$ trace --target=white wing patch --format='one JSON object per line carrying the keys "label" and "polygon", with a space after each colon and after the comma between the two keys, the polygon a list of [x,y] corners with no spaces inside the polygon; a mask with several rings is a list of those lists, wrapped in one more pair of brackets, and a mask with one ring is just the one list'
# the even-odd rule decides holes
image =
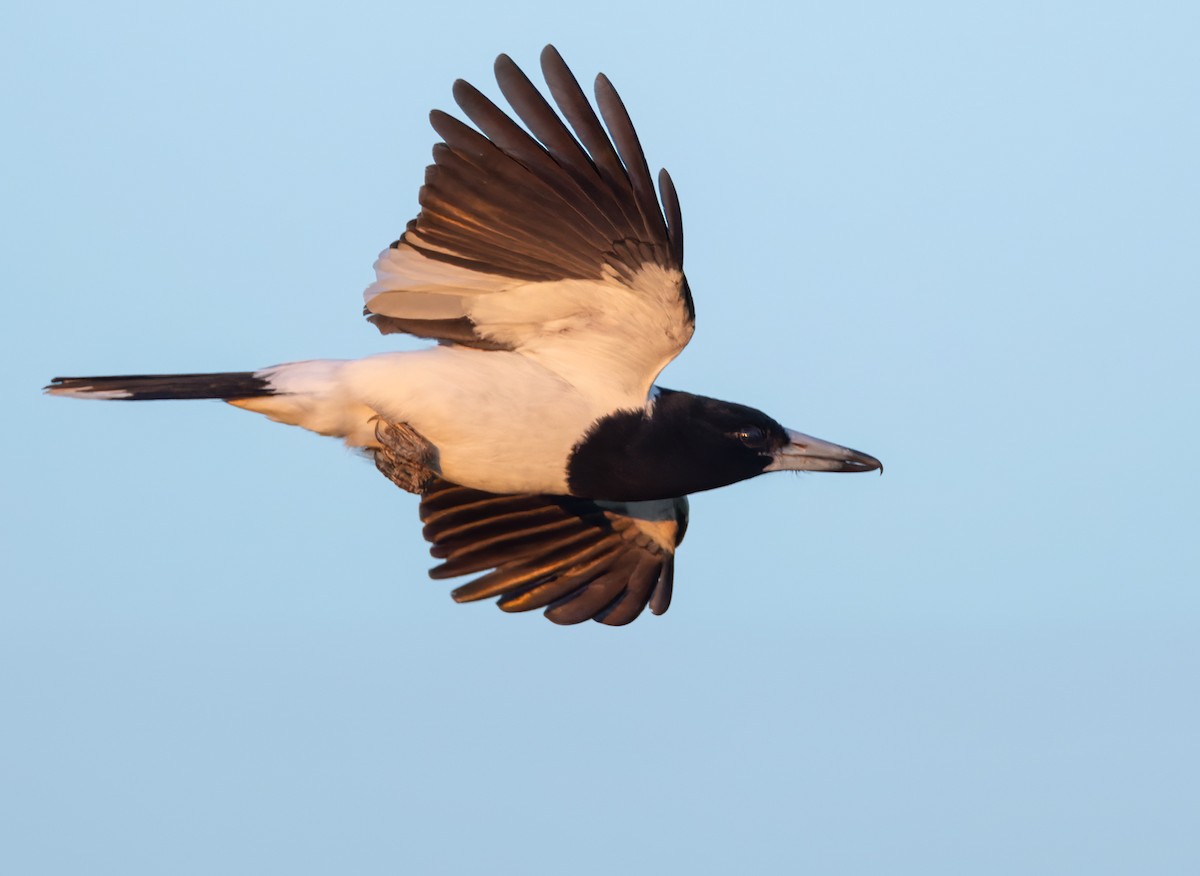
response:
{"label": "white wing patch", "polygon": [[568,280],[524,285],[503,294],[476,298],[468,312],[481,335],[513,347],[519,352],[535,360],[613,409],[643,407],[658,372],[687,344],[693,330],[680,295],[681,272],[645,264],[629,286],[612,275],[606,280]]}
{"label": "white wing patch", "polygon": [[505,290],[521,282],[509,277],[485,273],[430,258],[402,241],[395,247],[384,250],[375,263],[376,281],[364,291],[364,298],[369,310],[377,314],[404,318],[429,319],[459,318],[466,315],[466,299],[474,295]]}
{"label": "white wing patch", "polygon": [[682,271],[644,263],[628,282],[606,265],[603,280],[569,279],[547,282],[530,282],[474,271],[427,257],[404,244],[384,252],[376,263],[377,281],[366,292],[367,306],[371,312],[399,318],[436,319],[469,317],[478,336],[510,348],[538,362],[611,409],[642,407],[658,373],[687,343],[694,331],[681,293]]}

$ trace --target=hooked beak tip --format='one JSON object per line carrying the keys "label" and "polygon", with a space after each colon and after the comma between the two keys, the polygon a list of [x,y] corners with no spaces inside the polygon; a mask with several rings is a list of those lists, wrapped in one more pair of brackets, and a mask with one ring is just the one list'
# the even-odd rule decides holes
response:
{"label": "hooked beak tip", "polygon": [[840,469],[840,471],[849,472],[866,472],[876,470],[882,475],[884,466],[880,460],[867,454],[858,451],[850,450],[845,459],[845,468]]}
{"label": "hooked beak tip", "polygon": [[877,458],[853,449],[821,440],[804,434],[788,430],[790,443],[776,453],[774,462],[765,470],[825,471],[830,472],[854,472],[883,471],[883,464]]}

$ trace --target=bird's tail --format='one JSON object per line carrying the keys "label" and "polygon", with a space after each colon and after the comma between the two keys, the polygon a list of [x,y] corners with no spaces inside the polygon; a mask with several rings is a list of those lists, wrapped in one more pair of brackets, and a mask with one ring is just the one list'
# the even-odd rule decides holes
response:
{"label": "bird's tail", "polygon": [[262,414],[275,421],[344,439],[348,445],[358,447],[378,447],[375,433],[377,412],[346,392],[341,384],[340,375],[344,363],[338,360],[310,360],[278,365],[252,372],[233,372],[198,374],[134,375],[93,377],[57,377],[44,389],[48,394],[71,397],[131,401],[183,399],[220,399],[240,408]]}
{"label": "bird's tail", "polygon": [[219,399],[227,401],[268,396],[276,393],[268,379],[256,372],[227,372],[200,374],[138,375],[84,377],[55,377],[45,389],[48,394],[73,397],[112,400]]}

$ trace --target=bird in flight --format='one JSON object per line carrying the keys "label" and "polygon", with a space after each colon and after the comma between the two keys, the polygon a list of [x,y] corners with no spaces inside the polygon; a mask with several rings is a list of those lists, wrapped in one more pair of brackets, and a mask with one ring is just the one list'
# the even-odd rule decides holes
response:
{"label": "bird in flight", "polygon": [[421,495],[420,513],[439,579],[485,572],[452,592],[458,602],[492,598],[507,612],[542,608],[554,623],[629,623],[647,607],[661,615],[672,599],[674,554],[687,526],[687,495],[780,470],[851,472],[882,470],[877,458],[794,431],[751,407],[655,386],[657,375],[686,345],[694,332],[695,306],[683,271],[684,243],[679,202],[669,174],[661,170],[656,193],[640,143],[622,101],[603,73],[595,81],[596,112],[558,52],[547,45],[540,63],[555,108],[506,54],[496,59],[495,72],[501,92],[524,128],[466,81],[454,83],[454,99],[474,127],[436,109],[429,117],[439,137],[419,195],[420,213],[375,263],[376,280],[365,292],[365,316],[382,334],[404,333],[438,342],[424,350],[385,353],[356,360],[308,360],[243,372],[53,378],[49,394],[109,400],[215,399],[326,435],[371,454],[380,470],[397,484]]}

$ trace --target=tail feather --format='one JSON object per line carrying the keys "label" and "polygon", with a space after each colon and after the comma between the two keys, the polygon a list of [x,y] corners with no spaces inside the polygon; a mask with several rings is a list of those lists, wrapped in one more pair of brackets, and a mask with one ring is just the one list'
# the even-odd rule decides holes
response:
{"label": "tail feather", "polygon": [[277,422],[298,426],[319,434],[340,437],[353,447],[378,447],[375,431],[377,412],[344,387],[340,375],[345,363],[339,360],[310,360],[279,365],[250,372],[79,377],[55,377],[45,389],[48,394],[79,398],[118,400],[220,399],[240,408],[261,414]]}
{"label": "tail feather", "polygon": [[268,380],[254,372],[227,372],[200,374],[136,375],[84,377],[55,377],[45,389],[48,394],[66,396],[112,400],[220,399],[227,400],[269,396],[275,394]]}

